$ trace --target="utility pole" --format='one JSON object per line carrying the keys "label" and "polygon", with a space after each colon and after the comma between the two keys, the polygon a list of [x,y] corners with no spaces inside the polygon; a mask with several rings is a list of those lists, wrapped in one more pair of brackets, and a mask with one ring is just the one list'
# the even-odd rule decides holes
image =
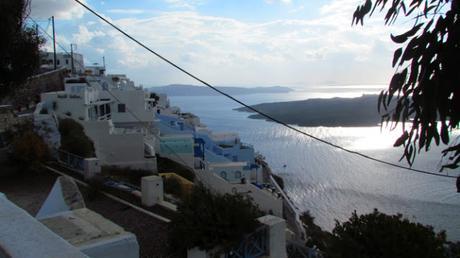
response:
{"label": "utility pole", "polygon": [[35,24],[35,30],[37,42],[38,42],[39,36],[39,29],[38,24]]}
{"label": "utility pole", "polygon": [[74,60],[73,45],[75,44],[70,44],[71,50],[71,70],[72,74],[75,73]]}
{"label": "utility pole", "polygon": [[56,51],[56,46],[55,33],[55,29],[54,16],[51,17],[52,21],[53,38],[53,45],[54,61],[54,67],[55,71],[57,69],[57,65],[56,60],[57,62]]}
{"label": "utility pole", "polygon": [[103,66],[105,70],[106,63],[105,65],[105,56],[102,57],[103,61]]}

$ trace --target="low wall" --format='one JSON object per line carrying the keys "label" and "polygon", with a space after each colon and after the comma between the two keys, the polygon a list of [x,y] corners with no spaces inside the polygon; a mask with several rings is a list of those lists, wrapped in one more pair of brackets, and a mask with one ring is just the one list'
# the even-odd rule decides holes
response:
{"label": "low wall", "polygon": [[159,174],[161,177],[168,178],[172,178],[176,179],[179,183],[181,187],[182,193],[187,194],[185,195],[190,195],[192,191],[193,187],[193,182],[192,182],[181,176],[175,173],[161,173]]}
{"label": "low wall", "polygon": [[145,158],[144,153],[144,138],[142,134],[109,134],[110,128],[108,122],[94,121],[84,121],[80,123],[84,124],[85,132],[91,139],[94,143],[97,155],[102,165],[124,167],[128,167],[134,169],[140,169],[149,170],[156,172],[157,165],[155,157],[149,158]]}
{"label": "low wall", "polygon": [[262,211],[272,214],[276,216],[283,217],[283,206],[282,199],[276,197],[268,192],[262,190],[251,184],[231,184],[226,181],[213,173],[205,170],[195,170],[196,179],[212,190],[219,193],[224,194],[234,194],[238,193],[250,196],[255,204],[257,204]]}

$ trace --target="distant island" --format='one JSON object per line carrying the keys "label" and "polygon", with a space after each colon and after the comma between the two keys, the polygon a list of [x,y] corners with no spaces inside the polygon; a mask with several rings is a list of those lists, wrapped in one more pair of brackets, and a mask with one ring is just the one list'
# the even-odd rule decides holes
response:
{"label": "distant island", "polygon": [[[378,113],[377,108],[378,95],[364,95],[356,98],[309,99],[307,100],[285,102],[265,103],[253,105],[254,108],[272,116],[277,119],[289,124],[293,124],[301,126],[324,126],[331,127],[342,126],[346,127],[355,126],[377,126],[382,121]],[[266,118],[258,114],[253,114],[248,118],[257,119],[264,119]],[[238,111],[254,113],[245,107],[234,109]]]}
{"label": "distant island", "polygon": [[[149,91],[159,93],[164,93],[170,96],[212,96],[220,94],[211,89],[207,87],[203,86],[176,84],[172,85],[163,86],[157,87],[152,87],[148,88]],[[229,87],[217,86],[217,88],[222,91],[231,95],[245,95],[249,94],[270,93],[287,93],[293,91],[293,90],[287,87],[278,86],[264,87],[253,87],[249,88],[241,87]]]}

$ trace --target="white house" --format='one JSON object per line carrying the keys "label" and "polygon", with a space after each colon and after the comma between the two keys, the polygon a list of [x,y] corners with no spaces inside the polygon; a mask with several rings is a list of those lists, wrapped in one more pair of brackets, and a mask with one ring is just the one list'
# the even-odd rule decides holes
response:
{"label": "white house", "polygon": [[[156,159],[153,147],[155,139],[151,137],[146,137],[148,134],[147,130],[141,127],[131,128],[116,128],[112,120],[112,108],[115,103],[113,99],[105,97],[100,89],[102,87],[98,81],[90,77],[72,77],[65,80],[65,91],[45,93],[41,96],[42,105],[39,106],[43,109],[39,113],[53,113],[59,118],[71,118],[80,123],[84,128],[85,132],[91,139],[94,143],[96,154],[102,165],[111,165],[156,171]],[[144,106],[143,96],[141,105]],[[123,118],[121,115],[116,118]]]}
{"label": "white house", "polygon": [[[83,56],[82,54],[77,53],[73,52],[73,61],[71,54],[65,53],[56,53],[56,67],[65,67],[67,70],[72,71],[72,66],[75,73],[79,74],[83,74],[85,71]],[[54,52],[40,52],[40,63],[42,67],[47,68],[54,68]]]}

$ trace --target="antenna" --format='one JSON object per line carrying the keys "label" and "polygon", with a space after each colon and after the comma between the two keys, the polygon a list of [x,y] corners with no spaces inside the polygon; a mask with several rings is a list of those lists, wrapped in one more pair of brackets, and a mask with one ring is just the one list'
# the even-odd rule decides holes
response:
{"label": "antenna", "polygon": [[52,34],[53,38],[53,46],[54,66],[54,70],[58,69],[57,68],[57,65],[56,60],[57,62],[56,58],[57,60],[56,53],[56,42],[55,31],[55,27],[54,16],[51,16],[52,24],[53,36]]}

